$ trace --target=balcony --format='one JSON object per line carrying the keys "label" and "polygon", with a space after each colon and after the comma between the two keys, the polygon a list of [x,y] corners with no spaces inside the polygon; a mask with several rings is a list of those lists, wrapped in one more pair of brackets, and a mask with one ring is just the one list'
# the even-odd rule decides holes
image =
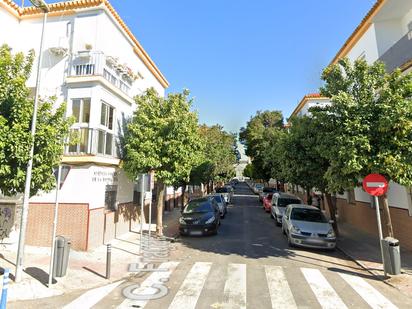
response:
{"label": "balcony", "polygon": [[387,71],[390,72],[412,60],[412,31],[411,31],[394,44],[391,48],[384,53],[379,59],[381,61],[385,63]]}
{"label": "balcony", "polygon": [[132,84],[138,77],[138,75],[134,74],[131,69],[126,66],[119,63],[117,59],[106,55],[102,52],[80,51],[75,56],[72,63],[72,66],[69,72],[69,77],[102,77],[118,89],[119,89],[130,97],[130,92]]}
{"label": "balcony", "polygon": [[93,128],[73,128],[71,133],[76,136],[77,144],[66,145],[64,154],[66,162],[73,162],[73,157],[90,159],[92,157],[99,158],[90,161],[106,161],[100,159],[107,159],[106,162],[118,162],[120,157],[120,148],[119,144],[120,142],[119,137],[105,130]]}

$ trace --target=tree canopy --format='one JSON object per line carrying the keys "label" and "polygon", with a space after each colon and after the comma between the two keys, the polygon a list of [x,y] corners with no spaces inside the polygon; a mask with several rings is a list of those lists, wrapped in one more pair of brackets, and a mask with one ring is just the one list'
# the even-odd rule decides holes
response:
{"label": "tree canopy", "polygon": [[[8,46],[4,45],[0,47],[0,191],[6,195],[14,195],[24,191],[27,164],[29,160],[30,149],[33,142],[31,134],[31,126],[34,102],[26,83],[30,75],[35,52],[31,52],[26,56],[22,53],[13,54]],[[60,163],[64,147],[64,141],[68,135],[72,119],[65,119],[66,104],[61,104],[57,109],[53,109],[54,98],[47,98],[39,101],[36,130],[34,140],[34,151],[32,177],[30,194],[35,196],[40,190],[49,191],[55,187],[55,181],[52,169]]]}

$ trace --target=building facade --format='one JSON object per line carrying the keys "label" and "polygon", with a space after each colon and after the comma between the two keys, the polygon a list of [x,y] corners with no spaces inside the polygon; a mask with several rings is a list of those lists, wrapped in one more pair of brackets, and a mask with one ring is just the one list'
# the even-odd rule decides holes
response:
{"label": "building facade", "polygon": [[[62,178],[58,232],[71,238],[73,248],[80,250],[88,250],[109,241],[116,236],[128,231],[138,222],[136,203],[138,199],[137,186],[134,180],[129,179],[120,166],[121,149],[120,144],[125,126],[137,107],[133,98],[152,86],[162,97],[169,83],[109,2],[105,0],[77,0],[51,4],[45,29],[43,56],[41,67],[41,87],[39,93],[41,97],[52,96],[56,97],[56,106],[67,101],[67,116],[75,117],[75,123],[72,127],[79,139],[78,144],[66,146],[63,158]],[[20,51],[27,53],[31,49],[36,50],[36,58],[31,76],[27,85],[34,93],[37,62],[43,17],[41,10],[31,7],[20,7],[10,0],[0,0],[0,44],[8,44],[15,52]],[[42,193],[30,199],[29,220],[27,235],[27,243],[33,245],[48,246],[51,241],[52,218],[55,199],[55,191]]]}
{"label": "building facade", "polygon": [[[369,64],[379,60],[385,63],[387,71],[392,71],[397,68],[406,73],[412,71],[412,1],[385,0],[378,0],[338,52],[331,63],[336,63],[341,58],[346,57],[352,61],[359,59],[365,59]],[[351,224],[357,229],[373,234],[378,234],[376,218],[373,200],[362,188],[356,188],[336,197],[340,221]],[[412,249],[412,235],[411,231],[412,221],[412,188],[402,186],[391,181],[388,192],[388,198],[395,237],[399,239],[403,248]],[[317,100],[312,98],[305,97],[291,115],[307,115],[311,100]],[[328,102],[326,97],[323,102]]]}

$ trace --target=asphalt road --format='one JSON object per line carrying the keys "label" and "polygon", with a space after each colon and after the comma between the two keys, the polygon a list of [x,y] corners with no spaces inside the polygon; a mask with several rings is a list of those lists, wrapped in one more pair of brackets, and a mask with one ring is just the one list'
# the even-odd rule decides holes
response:
{"label": "asphalt road", "polygon": [[[168,308],[172,309],[241,308],[375,308],[412,308],[412,300],[397,290],[383,283],[364,271],[338,251],[329,251],[289,248],[281,230],[263,209],[257,198],[245,183],[240,183],[236,188],[233,203],[216,236],[202,237],[181,237],[165,263],[157,266],[167,271],[153,272],[134,276],[123,282],[107,287],[105,291],[94,289],[86,296],[83,292],[32,302],[23,302],[10,308],[60,308],[70,304],[69,308],[88,308],[90,298],[94,299],[92,308]],[[135,301],[126,299],[123,295],[124,288],[138,283],[141,287],[133,292],[139,297],[155,295],[160,298],[148,301]],[[161,284],[163,290],[152,284]]]}

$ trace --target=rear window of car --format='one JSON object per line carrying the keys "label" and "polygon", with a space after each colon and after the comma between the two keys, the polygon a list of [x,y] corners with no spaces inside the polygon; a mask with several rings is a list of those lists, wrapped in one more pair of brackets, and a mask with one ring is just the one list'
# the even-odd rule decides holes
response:
{"label": "rear window of car", "polygon": [[272,187],[265,187],[263,190],[263,192],[267,193],[271,193],[276,192],[276,189]]}
{"label": "rear window of car", "polygon": [[322,223],[326,223],[327,221],[325,217],[321,211],[313,209],[295,208],[293,208],[291,212],[291,220],[303,221],[312,222]]}
{"label": "rear window of car", "polygon": [[227,193],[228,192],[228,188],[223,187],[221,188],[217,188],[215,191],[218,193]]}
{"label": "rear window of car", "polygon": [[184,213],[200,213],[213,212],[213,207],[211,203],[208,199],[200,199],[198,200],[194,200],[189,202],[186,206],[184,210]]}
{"label": "rear window of car", "polygon": [[281,207],[285,207],[289,205],[290,204],[299,204],[302,202],[298,199],[284,198],[279,198],[278,202],[278,206]]}

